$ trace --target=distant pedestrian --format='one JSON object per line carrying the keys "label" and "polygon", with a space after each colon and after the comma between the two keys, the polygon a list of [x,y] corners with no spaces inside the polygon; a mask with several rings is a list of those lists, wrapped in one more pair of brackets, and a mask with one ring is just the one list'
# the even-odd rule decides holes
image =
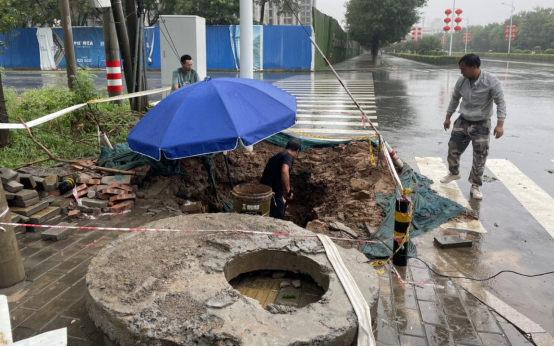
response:
{"label": "distant pedestrian", "polygon": [[459,61],[459,67],[462,75],[456,83],[448,109],[444,126],[445,131],[449,129],[451,123],[450,119],[462,99],[459,111],[460,115],[454,123],[448,147],[448,156],[449,174],[440,180],[444,184],[461,178],[459,172],[460,158],[471,140],[473,149],[473,164],[469,177],[469,181],[472,185],[470,195],[475,199],[482,200],[482,195],[480,188],[482,184],[482,178],[489,150],[491,127],[491,119],[494,113],[493,102],[497,105],[497,123],[493,133],[498,140],[504,133],[503,127],[506,116],[506,105],[502,88],[500,81],[489,73],[480,69],[481,62],[479,56],[472,54],[466,54]]}
{"label": "distant pedestrian", "polygon": [[199,77],[197,73],[193,68],[193,61],[191,55],[183,55],[180,60],[181,62],[181,67],[173,71],[172,84],[172,92],[182,87],[199,81]]}
{"label": "distant pedestrian", "polygon": [[299,141],[292,139],[286,145],[285,150],[273,156],[268,162],[265,168],[261,179],[261,183],[270,186],[274,193],[274,199],[271,203],[270,214],[271,217],[279,219],[284,219],[286,202],[293,199],[292,189],[290,183],[290,174],[292,170],[294,160],[298,155],[301,149],[301,145]]}

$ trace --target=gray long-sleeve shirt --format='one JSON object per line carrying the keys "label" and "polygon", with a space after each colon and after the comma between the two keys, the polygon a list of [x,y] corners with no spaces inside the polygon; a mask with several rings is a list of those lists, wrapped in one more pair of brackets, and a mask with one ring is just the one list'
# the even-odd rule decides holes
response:
{"label": "gray long-sleeve shirt", "polygon": [[504,121],[506,117],[506,104],[501,84],[499,80],[491,74],[482,70],[479,77],[474,83],[464,76],[460,77],[456,83],[448,109],[446,113],[452,115],[456,110],[460,102],[460,97],[462,100],[459,112],[466,120],[473,121],[479,121],[491,119],[494,113],[492,102],[497,105],[497,117],[499,121]]}

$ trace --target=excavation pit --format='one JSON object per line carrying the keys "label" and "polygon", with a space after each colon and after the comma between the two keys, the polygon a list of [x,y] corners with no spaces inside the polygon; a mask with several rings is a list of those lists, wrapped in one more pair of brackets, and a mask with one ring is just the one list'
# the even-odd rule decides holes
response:
{"label": "excavation pit", "polygon": [[[124,235],[98,253],[91,263],[87,275],[87,306],[91,319],[115,342],[122,345],[289,345],[293,344],[328,345],[350,345],[355,341],[357,332],[357,319],[349,300],[331,265],[321,244],[314,234],[291,223],[264,217],[234,214],[204,214],[169,218],[151,223],[143,227],[195,230],[213,230],[200,232],[149,232]],[[265,309],[260,300],[241,294],[241,288],[233,288],[233,284],[245,283],[245,279],[259,279],[263,277],[282,281],[290,279],[292,289],[299,285],[302,304],[283,301],[292,298],[288,296],[267,304]],[[375,302],[378,289],[378,278],[372,266],[357,260],[361,255],[357,250],[338,248],[341,256],[370,306]],[[292,234],[289,236],[213,231],[226,229],[259,231]],[[302,298],[304,294],[314,296],[310,298]]]}

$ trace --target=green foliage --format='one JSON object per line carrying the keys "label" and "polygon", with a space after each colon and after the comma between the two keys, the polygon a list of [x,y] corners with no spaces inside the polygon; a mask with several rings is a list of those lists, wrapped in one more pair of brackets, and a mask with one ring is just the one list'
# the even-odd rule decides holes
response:
{"label": "green foliage", "polygon": [[554,54],[554,49],[550,48],[548,49],[547,49],[542,53],[545,54]]}
{"label": "green foliage", "polygon": [[439,65],[457,65],[458,63],[459,57],[455,56],[446,56],[424,55],[415,54],[399,53],[388,53],[388,54],[399,57],[416,61],[430,64]]}
{"label": "green foliage", "polygon": [[239,6],[240,0],[145,0],[144,5],[147,12],[146,17],[150,25],[155,25],[158,21],[159,15],[196,15],[206,18],[206,25],[231,25],[238,24],[239,20]]}
{"label": "green foliage", "polygon": [[529,50],[525,50],[521,53],[526,54],[531,54],[531,51]]}
{"label": "green foliage", "polygon": [[542,53],[542,49],[541,46],[535,46],[534,49],[533,49],[536,54],[538,54]]}
{"label": "green foliage", "polygon": [[520,54],[524,53],[523,52],[523,50],[517,48],[513,50],[513,53]]}
{"label": "green foliage", "polygon": [[[141,117],[129,111],[128,103],[123,106],[107,103],[100,103],[84,107],[76,111],[31,129],[35,138],[44,145],[56,156],[68,159],[98,155],[97,132],[95,120],[102,124],[103,131],[109,134],[112,144],[125,142],[125,138],[132,127]],[[5,89],[5,97],[11,123],[20,123],[19,117],[27,122],[82,102],[106,96],[103,92],[97,91],[91,83],[93,76],[86,71],[79,71],[79,83],[72,92],[67,87],[51,86],[29,90],[19,94],[11,89]],[[46,158],[46,154],[35,144],[31,141],[25,130],[11,130],[10,135],[10,145],[0,150],[0,167],[14,167],[33,161]],[[53,163],[44,163],[48,165]]]}
{"label": "green foliage", "polygon": [[[59,25],[60,15],[60,11],[59,0],[15,0],[11,2],[11,9],[15,22],[15,27],[33,27],[54,26]],[[73,26],[85,26],[88,19],[95,17],[100,19],[101,14],[90,6],[89,0],[70,0],[71,20]]]}
{"label": "green foliage", "polygon": [[373,56],[376,56],[379,47],[385,47],[391,43],[399,41],[406,35],[412,25],[419,20],[418,9],[426,4],[426,0],[351,0],[347,5],[346,20],[348,30],[352,39],[358,42],[363,46],[371,50]]}

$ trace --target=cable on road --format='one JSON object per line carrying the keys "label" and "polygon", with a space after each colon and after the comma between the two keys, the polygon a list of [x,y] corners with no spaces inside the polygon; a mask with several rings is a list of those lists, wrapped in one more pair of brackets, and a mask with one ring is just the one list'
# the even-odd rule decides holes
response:
{"label": "cable on road", "polygon": [[[554,271],[550,271],[531,275],[521,273],[516,271],[510,270],[503,270],[489,277],[483,278],[475,278],[463,276],[453,276],[442,274],[432,269],[430,265],[419,257],[406,255],[406,257],[418,260],[421,262],[430,270],[436,275],[440,277],[451,279],[462,279],[480,282],[487,281],[492,279],[498,276],[503,273],[512,273],[521,276],[530,278],[543,276],[551,274],[554,274]],[[380,239],[377,239],[384,245],[392,252],[393,251],[385,242]]]}

